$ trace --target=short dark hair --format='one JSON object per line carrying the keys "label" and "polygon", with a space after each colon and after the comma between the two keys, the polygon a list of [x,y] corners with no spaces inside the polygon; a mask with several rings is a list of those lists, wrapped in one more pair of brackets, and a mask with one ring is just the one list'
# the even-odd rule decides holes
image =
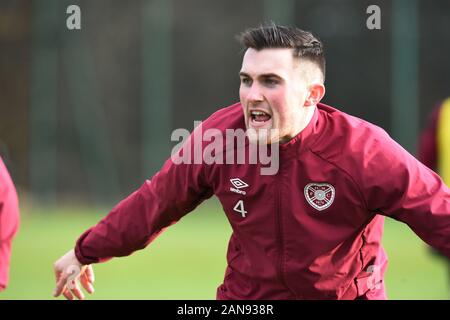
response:
{"label": "short dark hair", "polygon": [[294,49],[294,57],[302,58],[308,60],[309,60],[317,65],[321,71],[325,80],[325,56],[322,42],[310,32],[294,27],[281,26],[273,23],[269,25],[262,25],[256,28],[250,28],[241,33],[237,37],[238,41],[243,45],[244,49],[252,48],[258,51],[267,48],[290,48]]}

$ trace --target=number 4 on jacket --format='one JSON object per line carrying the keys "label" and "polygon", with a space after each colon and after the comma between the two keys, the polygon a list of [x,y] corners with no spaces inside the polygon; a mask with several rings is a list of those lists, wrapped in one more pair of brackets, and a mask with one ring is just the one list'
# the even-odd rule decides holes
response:
{"label": "number 4 on jacket", "polygon": [[245,211],[244,206],[243,200],[239,200],[234,207],[233,210],[241,214],[244,219],[246,216],[247,211]]}

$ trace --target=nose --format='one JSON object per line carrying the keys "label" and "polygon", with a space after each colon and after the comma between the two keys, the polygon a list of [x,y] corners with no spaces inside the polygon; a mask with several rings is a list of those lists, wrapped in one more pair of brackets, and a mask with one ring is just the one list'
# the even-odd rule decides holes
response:
{"label": "nose", "polygon": [[248,90],[246,97],[248,102],[252,103],[256,103],[260,102],[264,100],[262,92],[257,84],[253,84]]}

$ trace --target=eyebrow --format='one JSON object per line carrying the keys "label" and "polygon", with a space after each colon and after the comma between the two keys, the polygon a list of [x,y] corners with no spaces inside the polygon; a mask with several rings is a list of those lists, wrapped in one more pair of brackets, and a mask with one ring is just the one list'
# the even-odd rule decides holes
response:
{"label": "eyebrow", "polygon": [[[274,73],[269,73],[265,74],[262,74],[257,77],[259,78],[274,78],[283,79],[282,77]],[[239,75],[242,77],[247,77],[251,78],[252,77],[248,74],[244,72],[240,72]]]}

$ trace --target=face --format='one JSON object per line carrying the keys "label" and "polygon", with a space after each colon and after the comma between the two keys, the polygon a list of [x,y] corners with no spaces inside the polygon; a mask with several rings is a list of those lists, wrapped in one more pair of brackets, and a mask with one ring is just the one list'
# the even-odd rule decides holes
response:
{"label": "face", "polygon": [[247,129],[253,129],[259,133],[267,130],[271,130],[269,143],[283,143],[289,141],[303,129],[305,120],[310,113],[307,107],[310,106],[311,85],[307,70],[311,68],[306,62],[304,66],[293,56],[292,48],[275,48],[263,49],[258,51],[249,47],[244,56],[240,76],[240,99],[243,109]]}

